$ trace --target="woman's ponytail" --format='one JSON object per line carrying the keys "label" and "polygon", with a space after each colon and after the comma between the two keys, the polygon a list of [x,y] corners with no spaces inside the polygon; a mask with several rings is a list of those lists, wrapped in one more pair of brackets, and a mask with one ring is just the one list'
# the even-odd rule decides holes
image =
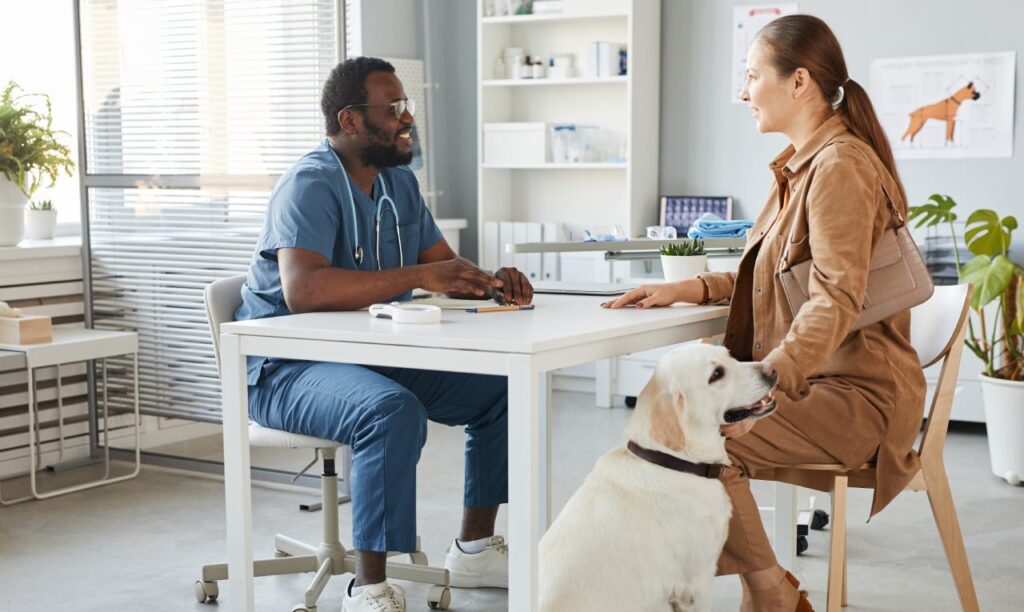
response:
{"label": "woman's ponytail", "polygon": [[901,182],[898,177],[893,151],[889,141],[878,119],[871,101],[867,93],[861,85],[852,79],[848,79],[842,86],[843,90],[843,100],[837,106],[837,111],[843,115],[850,130],[853,134],[871,146],[882,163],[899,186],[902,198],[906,203],[906,196]]}

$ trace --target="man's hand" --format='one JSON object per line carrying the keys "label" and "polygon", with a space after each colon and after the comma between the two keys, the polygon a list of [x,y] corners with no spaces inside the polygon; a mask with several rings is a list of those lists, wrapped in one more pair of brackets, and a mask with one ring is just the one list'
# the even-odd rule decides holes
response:
{"label": "man's hand", "polygon": [[496,302],[506,304],[527,305],[532,302],[533,288],[526,275],[513,267],[511,268],[501,268],[495,272],[495,278],[501,281],[502,286],[491,293]]}
{"label": "man's hand", "polygon": [[468,295],[480,297],[485,297],[502,288],[503,282],[497,278],[488,274],[467,260],[460,258],[456,258],[423,265],[423,275],[421,287],[429,292]]}

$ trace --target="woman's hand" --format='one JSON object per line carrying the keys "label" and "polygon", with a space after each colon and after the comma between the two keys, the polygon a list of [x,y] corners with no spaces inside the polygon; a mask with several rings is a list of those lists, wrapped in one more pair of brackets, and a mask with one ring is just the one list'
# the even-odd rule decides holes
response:
{"label": "woman's hand", "polygon": [[723,425],[720,428],[721,435],[727,439],[738,438],[750,432],[756,421],[755,419],[749,419],[740,422]]}
{"label": "woman's hand", "polygon": [[697,279],[690,279],[672,283],[644,285],[631,290],[619,298],[603,303],[601,307],[610,308],[620,308],[633,305],[637,308],[642,308],[668,306],[677,302],[701,303],[704,292],[704,281]]}

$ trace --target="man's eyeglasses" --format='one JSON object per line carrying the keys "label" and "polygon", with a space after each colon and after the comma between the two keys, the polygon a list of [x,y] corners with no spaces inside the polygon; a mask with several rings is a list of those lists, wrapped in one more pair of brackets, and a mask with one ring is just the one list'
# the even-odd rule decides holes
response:
{"label": "man's eyeglasses", "polygon": [[407,111],[410,116],[415,116],[416,102],[414,99],[406,98],[407,99],[398,100],[389,104],[354,104],[344,107],[342,111],[357,107],[380,107],[387,106],[391,108],[396,118],[401,120]]}

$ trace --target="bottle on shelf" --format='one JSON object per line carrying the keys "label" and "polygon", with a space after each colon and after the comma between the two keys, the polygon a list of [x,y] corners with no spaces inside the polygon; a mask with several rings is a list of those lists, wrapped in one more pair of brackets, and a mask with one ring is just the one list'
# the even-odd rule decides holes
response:
{"label": "bottle on shelf", "polygon": [[538,58],[531,67],[532,79],[542,79],[546,77],[546,71],[543,62]]}

